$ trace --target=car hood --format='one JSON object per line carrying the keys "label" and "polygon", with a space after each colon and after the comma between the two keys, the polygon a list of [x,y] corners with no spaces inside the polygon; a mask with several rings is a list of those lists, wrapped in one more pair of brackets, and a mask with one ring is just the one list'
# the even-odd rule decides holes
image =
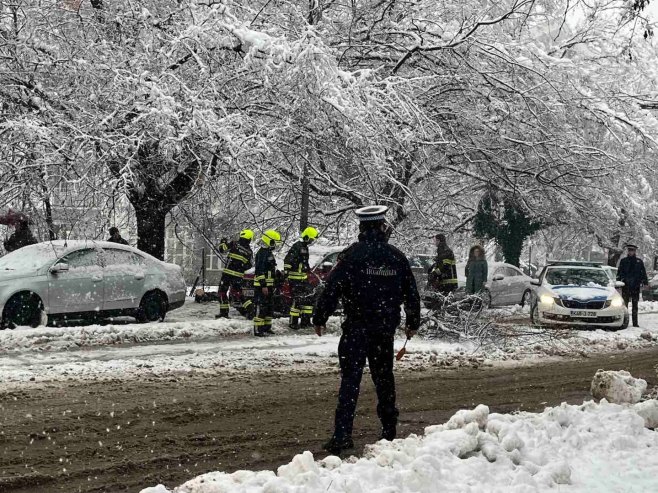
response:
{"label": "car hood", "polygon": [[37,274],[37,269],[23,269],[21,270],[0,270],[0,282],[10,281],[16,279],[32,277]]}
{"label": "car hood", "polygon": [[561,299],[568,300],[588,300],[601,301],[606,300],[615,292],[614,288],[597,286],[550,286],[551,291]]}

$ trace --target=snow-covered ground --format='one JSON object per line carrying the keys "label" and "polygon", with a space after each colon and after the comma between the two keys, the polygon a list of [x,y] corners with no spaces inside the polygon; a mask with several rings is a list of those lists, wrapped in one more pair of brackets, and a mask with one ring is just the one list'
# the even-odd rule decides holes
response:
{"label": "snow-covered ground", "polygon": [[[330,321],[328,334],[319,339],[310,329],[297,332],[288,331],[285,318],[275,321],[275,336],[264,339],[251,337],[251,323],[243,319],[215,320],[216,304],[197,304],[190,301],[181,309],[171,312],[164,323],[139,324],[122,321],[100,325],[34,329],[28,328],[0,331],[0,371],[3,376],[1,385],[13,387],[38,382],[53,382],[75,379],[159,378],[184,373],[239,373],[271,371],[302,372],[335,370],[340,321],[337,317]],[[535,334],[526,326],[527,314],[519,307],[493,311],[489,314],[509,330],[510,336],[503,344],[482,346],[472,342],[452,342],[414,338],[407,346],[407,356],[397,364],[401,369],[472,365],[516,364],[537,361],[543,358],[640,348],[655,344],[658,339],[658,314],[650,314],[658,303],[642,303],[641,329],[630,328],[620,332],[590,331],[583,330],[560,332],[558,337],[545,333]],[[404,343],[404,335],[399,333],[398,347]]]}
{"label": "snow-covered ground", "polygon": [[658,401],[619,405],[602,400],[599,404],[592,401],[579,405],[563,404],[540,413],[490,414],[487,406],[481,405],[470,411],[459,411],[445,424],[426,428],[425,434],[391,442],[382,441],[369,447],[364,457],[342,460],[334,455],[317,462],[309,451],[298,455],[288,464],[279,467],[277,471],[240,471],[230,474],[215,472],[202,475],[172,490],[161,485],[144,489],[141,493],[267,493],[368,492],[389,493],[449,491],[453,492],[522,493],[555,491],[565,493],[658,492],[658,433],[646,427],[658,414]]}

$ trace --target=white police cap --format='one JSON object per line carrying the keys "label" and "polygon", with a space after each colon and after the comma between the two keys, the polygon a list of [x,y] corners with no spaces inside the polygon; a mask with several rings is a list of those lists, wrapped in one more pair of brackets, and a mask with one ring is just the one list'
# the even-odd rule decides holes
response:
{"label": "white police cap", "polygon": [[355,212],[361,222],[374,221],[380,221],[385,220],[388,207],[384,206],[375,205],[373,206],[369,206],[357,209]]}

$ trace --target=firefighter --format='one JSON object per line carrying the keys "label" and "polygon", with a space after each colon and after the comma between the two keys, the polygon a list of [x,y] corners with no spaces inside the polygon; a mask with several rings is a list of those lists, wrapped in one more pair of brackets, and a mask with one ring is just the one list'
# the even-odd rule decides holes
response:
{"label": "firefighter", "polygon": [[435,236],[435,243],[437,250],[435,261],[429,271],[429,281],[432,288],[445,296],[457,289],[458,283],[456,268],[456,262],[454,254],[448,245],[444,234],[440,233]]}
{"label": "firefighter", "polygon": [[313,312],[313,306],[310,301],[311,289],[308,283],[308,272],[310,271],[309,260],[309,246],[318,237],[318,230],[309,226],[302,231],[301,236],[301,240],[296,242],[289,251],[284,260],[284,271],[290,285],[293,299],[290,311],[290,316],[289,327],[294,330],[299,329],[300,317],[302,328],[309,326],[311,317]]}
{"label": "firefighter", "polygon": [[260,337],[272,334],[273,300],[276,269],[276,261],[274,255],[274,251],[277,245],[281,240],[281,235],[276,231],[271,229],[264,232],[262,238],[263,245],[256,254],[255,261],[254,288],[255,292],[256,312],[254,319],[254,335]]}
{"label": "firefighter", "polygon": [[329,317],[337,307],[338,301],[342,300],[345,316],[338,351],[341,374],[341,382],[335,418],[335,432],[324,448],[334,455],[353,447],[352,428],[364,366],[367,359],[378,398],[377,412],[382,425],[381,439],[392,440],[396,437],[398,415],[393,371],[394,351],[394,336],[401,320],[400,308],[403,304],[406,315],[406,334],[409,339],[416,333],[420,324],[420,300],[415,280],[408,260],[402,252],[387,243],[388,225],[385,220],[387,206],[369,206],[356,211],[360,221],[359,242],[347,249],[328,277],[325,289],[318,299],[313,321],[317,335],[321,336]]}
{"label": "firefighter", "polygon": [[[252,263],[253,253],[250,245],[255,233],[249,229],[245,229],[240,232],[238,240],[229,242],[225,239],[220,240],[219,248],[222,253],[227,254],[227,262],[222,274],[218,292],[219,296],[220,312],[215,318],[229,318],[230,301],[229,297],[229,293],[232,288],[240,294],[245,271],[252,267]],[[250,300],[245,300],[242,306],[245,312],[248,311],[253,302]]]}

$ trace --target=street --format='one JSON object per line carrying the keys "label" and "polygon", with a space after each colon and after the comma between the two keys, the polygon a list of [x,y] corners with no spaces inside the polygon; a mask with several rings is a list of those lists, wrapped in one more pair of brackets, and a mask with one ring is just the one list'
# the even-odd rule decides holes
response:
{"label": "street", "polygon": [[[161,483],[171,487],[206,471],[275,468],[305,449],[322,458],[321,445],[330,435],[338,376],[336,369],[322,373],[235,373],[231,375],[183,373],[149,381],[137,379],[55,383],[2,391],[0,395],[2,458],[0,472],[0,492],[26,493],[35,491],[70,492],[140,491],[145,486]],[[492,412],[535,411],[564,402],[581,403],[588,398],[590,381],[597,369],[625,369],[649,382],[649,389],[658,383],[655,367],[658,356],[658,348],[654,348],[533,365],[448,369],[406,370],[397,373],[399,407],[401,411],[400,437],[423,432],[424,427],[443,422],[457,410],[487,403]],[[376,441],[379,433],[372,384],[366,374],[355,425],[356,454],[361,454],[365,445]]]}

